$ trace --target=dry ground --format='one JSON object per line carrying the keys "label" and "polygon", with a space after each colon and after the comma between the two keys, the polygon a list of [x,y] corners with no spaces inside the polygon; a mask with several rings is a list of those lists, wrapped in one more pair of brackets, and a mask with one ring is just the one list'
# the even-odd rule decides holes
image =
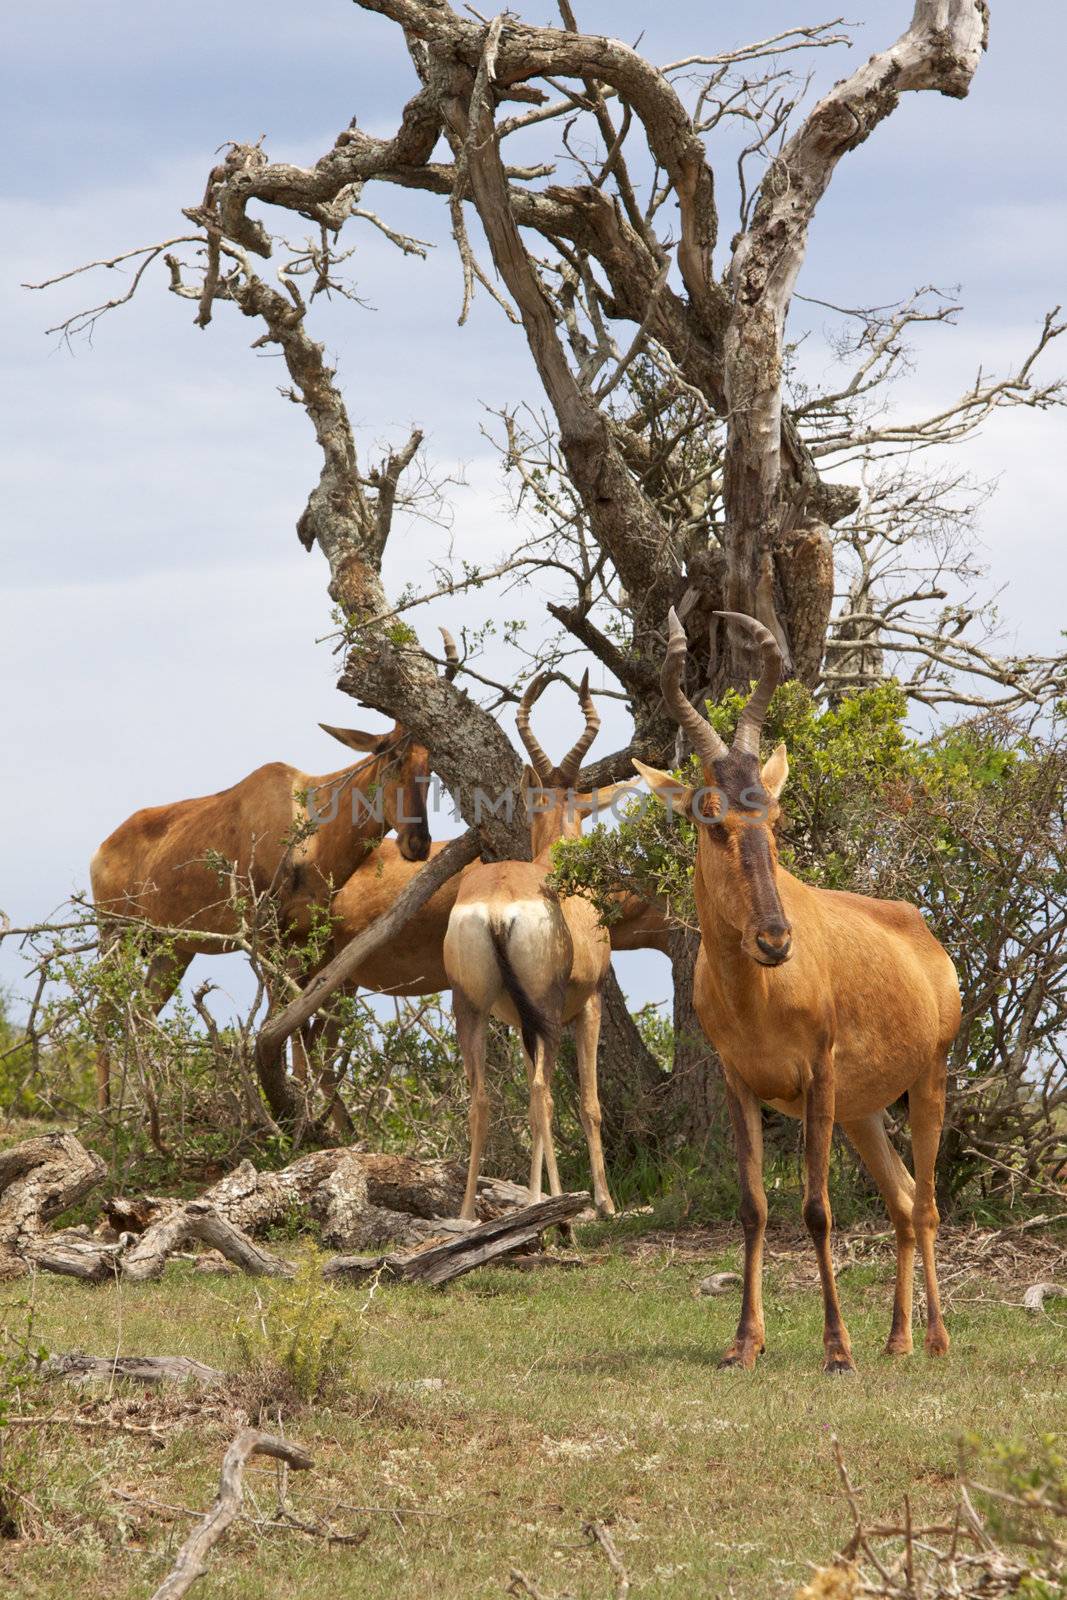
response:
{"label": "dry ground", "polygon": [[[842,1294],[860,1369],[857,1378],[831,1381],[820,1374],[820,1314],[810,1254],[800,1234],[774,1235],[768,1279],[769,1350],[755,1375],[715,1370],[736,1315],[736,1297],[697,1299],[694,1287],[708,1271],[737,1268],[735,1228],[621,1238],[600,1226],[585,1235],[585,1270],[482,1271],[442,1292],[400,1288],[332,1290],[364,1329],[357,1385],[339,1402],[282,1417],[282,1427],[314,1452],[315,1469],[280,1484],[275,1467],[250,1469],[248,1517],[231,1530],[196,1592],[242,1600],[299,1600],[347,1594],[403,1600],[503,1595],[516,1568],[546,1597],[609,1600],[617,1581],[582,1526],[594,1517],[609,1523],[636,1597],[785,1597],[841,1544],[851,1525],[836,1482],[830,1444],[835,1433],[872,1510],[890,1512],[909,1490],[917,1516],[949,1502],[960,1436],[1025,1440],[1066,1425],[1067,1302],[1034,1319],[1018,1305],[1028,1282],[1066,1275],[1063,1241],[1034,1230],[997,1235],[946,1229],[941,1253],[954,1347],[947,1361],[888,1361],[880,1353],[890,1318],[892,1260],[888,1240],[856,1233],[838,1238]],[[24,1395],[22,1410],[66,1420],[7,1429],[5,1470],[21,1484],[24,1540],[0,1539],[0,1584],[28,1600],[123,1600],[152,1594],[196,1511],[211,1502],[223,1449],[240,1424],[245,1392],[87,1395],[57,1383]],[[245,1278],[206,1278],[178,1263],[159,1284],[94,1288],[43,1276],[33,1285],[37,1339],[51,1350],[188,1354],[230,1371],[236,1365],[235,1320],[255,1308],[256,1284]],[[28,1285],[0,1285],[8,1319]]]}

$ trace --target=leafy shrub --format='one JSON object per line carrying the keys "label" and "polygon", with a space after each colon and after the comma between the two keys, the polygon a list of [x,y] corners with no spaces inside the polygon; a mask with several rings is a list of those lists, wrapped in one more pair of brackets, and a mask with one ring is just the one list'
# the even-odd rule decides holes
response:
{"label": "leafy shrub", "polygon": [[293,1278],[268,1281],[258,1294],[256,1312],[241,1315],[235,1327],[235,1339],[243,1372],[250,1381],[252,1406],[263,1414],[278,1406],[292,1408],[313,1403],[331,1403],[352,1387],[358,1361],[360,1332],[349,1305],[341,1300],[335,1288],[323,1280],[319,1255],[312,1247],[306,1248]]}

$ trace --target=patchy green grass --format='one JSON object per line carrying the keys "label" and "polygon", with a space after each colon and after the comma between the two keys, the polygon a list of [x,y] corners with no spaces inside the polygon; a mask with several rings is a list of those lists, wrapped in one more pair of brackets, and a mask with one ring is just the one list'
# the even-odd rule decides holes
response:
{"label": "patchy green grass", "polygon": [[[601,1230],[585,1271],[482,1271],[442,1292],[399,1288],[332,1291],[362,1326],[357,1393],[283,1418],[285,1431],[312,1449],[315,1471],[288,1477],[287,1508],[301,1521],[368,1536],[357,1548],[246,1521],[231,1529],[197,1592],[241,1600],[302,1600],[344,1594],[399,1600],[502,1595],[516,1567],[547,1595],[605,1600],[616,1591],[603,1554],[582,1535],[585,1520],[609,1520],[636,1597],[731,1596],[741,1600],[792,1595],[813,1562],[827,1561],[851,1528],[830,1455],[835,1433],[871,1510],[888,1513],[908,1491],[917,1517],[950,1500],[959,1436],[1028,1440],[1065,1424],[1063,1317],[1027,1318],[998,1281],[972,1276],[957,1294],[949,1359],[890,1361],[879,1353],[889,1325],[892,1262],[886,1245],[842,1274],[841,1291],[861,1372],[845,1381],[822,1376],[820,1304],[798,1250],[783,1252],[768,1274],[769,1350],[754,1375],[715,1369],[736,1317],[736,1298],[697,1300],[694,1285],[709,1271],[736,1265],[736,1252],[710,1240],[703,1254],[643,1242],[637,1253],[609,1247]],[[140,1600],[160,1582],[195,1510],[212,1501],[223,1449],[239,1423],[233,1396],[148,1396],[92,1402],[58,1382],[23,1397],[23,1406],[42,1414],[120,1417],[157,1435],[58,1425],[7,1430],[4,1472],[21,1484],[36,1539],[0,1541],[0,1582],[27,1600]],[[204,1278],[178,1263],[160,1284],[93,1288],[42,1276],[35,1285],[37,1339],[53,1350],[185,1354],[231,1370],[238,1361],[235,1323],[256,1310],[256,1284],[244,1278]],[[276,1467],[253,1464],[249,1515],[274,1520],[279,1502]],[[7,1306],[26,1295],[24,1283],[0,1285]]]}

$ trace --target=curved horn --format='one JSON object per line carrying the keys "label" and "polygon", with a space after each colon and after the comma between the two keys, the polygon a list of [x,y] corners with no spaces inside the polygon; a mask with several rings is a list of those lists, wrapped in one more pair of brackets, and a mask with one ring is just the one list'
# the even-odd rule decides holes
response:
{"label": "curved horn", "polygon": [[761,731],[769,703],[780,680],[783,662],[779,646],[770,630],[753,618],[745,614],[727,611],[719,611],[712,614],[741,624],[749,631],[760,650],[763,664],[760,678],[741,713],[733,741],[733,748],[758,757]]}
{"label": "curved horn", "polygon": [[541,783],[548,787],[553,773],[552,764],[532,732],[529,722],[530,711],[551,679],[552,673],[545,672],[537,676],[528,686],[520,702],[516,715],[517,729]]}
{"label": "curved horn", "polygon": [[578,693],[578,697],[586,719],[586,726],[582,734],[569,753],[559,764],[557,771],[564,784],[568,785],[573,784],[577,777],[582,760],[598,734],[600,727],[600,719],[589,691],[589,673],[586,669]]}
{"label": "curved horn", "polygon": [[684,630],[672,606],[668,615],[668,639],[667,652],[661,674],[661,687],[665,703],[672,718],[685,730],[702,762],[707,763],[723,757],[729,753],[726,745],[704,717],[690,704],[681,686],[687,653],[687,640]]}
{"label": "curved horn", "polygon": [[460,656],[454,637],[447,628],[440,626],[439,631],[442,637],[446,664],[443,674],[445,681],[452,682],[455,678],[460,666]]}

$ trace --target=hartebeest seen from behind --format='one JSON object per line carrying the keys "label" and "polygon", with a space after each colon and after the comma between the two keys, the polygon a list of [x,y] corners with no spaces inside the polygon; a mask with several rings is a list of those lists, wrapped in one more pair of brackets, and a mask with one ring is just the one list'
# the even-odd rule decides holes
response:
{"label": "hartebeest seen from behind", "polygon": [[[444,942],[450,917],[466,873],[476,869],[470,866],[446,881],[397,935],[376,950],[352,976],[348,990],[364,989],[395,997],[420,997],[435,994],[450,987],[444,960]],[[405,860],[394,840],[384,839],[335,895],[331,904],[332,954],[337,954],[387,911],[423,865]],[[630,893],[616,896],[616,913],[607,928],[612,952],[651,949],[670,954],[673,923],[659,907]],[[331,1114],[339,1133],[348,1134],[353,1129],[337,1093],[336,1082],[327,1070],[322,1077],[323,1090],[332,1097]],[[310,1028],[306,1042],[309,1052],[326,1042],[328,1052],[339,1031],[329,1019],[320,1019]],[[439,841],[430,846],[430,860],[447,845]]]}
{"label": "hartebeest seen from behind", "polygon": [[[325,732],[365,757],[354,765],[319,777],[277,761],[259,768],[230,788],[213,795],[145,809],[134,813],[100,845],[89,868],[104,949],[118,938],[123,925],[117,918],[138,918],[155,927],[179,930],[149,962],[145,990],[157,1012],[167,1003],[196,953],[225,954],[238,931],[234,909],[209,859],[212,855],[232,865],[239,881],[272,896],[282,934],[297,941],[308,933],[314,908],[323,907],[389,829],[396,829],[399,852],[410,862],[425,861],[431,848],[426,808],[429,756],[427,750],[399,725],[382,735],[322,725]],[[99,1104],[105,1108],[109,1099],[110,1066],[106,1048],[97,1058]],[[458,660],[453,640],[445,634],[449,676]]]}
{"label": "hartebeest seen from behind", "polygon": [[[634,763],[659,798],[694,821],[697,844],[694,890],[702,937],[693,994],[700,1021],[722,1061],[739,1165],[745,1258],[741,1316],[722,1364],[752,1368],[765,1340],[761,1279],[767,1208],[762,1178],[761,1100],[803,1121],[805,1176],[803,1214],[817,1254],[824,1303],[825,1371],[854,1371],[849,1338],[840,1310],[831,1258],[828,1173],[833,1125],[838,1122],[866,1165],[886,1202],[897,1237],[897,1275],[888,1354],[910,1353],[914,1260],[917,1241],[924,1268],[927,1306],[926,1351],[939,1356],[950,1348],[939,1300],[935,1261],[935,1166],[945,1108],[947,1054],[960,1025],[960,997],[954,966],[913,905],[806,886],[779,865],[774,831],[789,764],[783,744],[759,767],[761,726],[781,671],[781,654],[769,629],[738,613],[718,613],[750,630],[761,650],[762,671],[728,748],[681,688],[688,644],[673,610],[661,686],[670,713],[689,736],[703,769],[704,787],[693,791],[668,773]],[[888,1141],[882,1112],[905,1093],[908,1098],[915,1180]]]}
{"label": "hartebeest seen from behind", "polygon": [[513,860],[470,866],[463,874],[444,940],[444,966],[453,997],[457,1034],[470,1088],[470,1159],[462,1216],[473,1219],[477,1183],[489,1119],[484,1067],[487,1023],[492,1014],[520,1030],[529,1076],[531,1145],[530,1199],[540,1199],[543,1164],[547,1166],[551,1194],[561,1192],[552,1137],[552,1080],[563,1024],[575,1022],[581,1118],[589,1152],[595,1204],[602,1216],[614,1213],[602,1153],[596,1067],[604,983],[610,966],[611,940],[590,900],[580,896],[561,898],[545,883],[552,870],[551,849],[559,839],[578,837],[587,814],[609,808],[614,798],[634,788],[630,780],[589,794],[574,791],[580,765],[600,726],[585,677],[578,693],[587,724],[575,746],[558,766],[553,766],[531,731],[528,715],[552,675],[542,674],[529,686],[520,704],[516,725],[532,762],[524,777],[523,794],[530,820],[532,862]]}

